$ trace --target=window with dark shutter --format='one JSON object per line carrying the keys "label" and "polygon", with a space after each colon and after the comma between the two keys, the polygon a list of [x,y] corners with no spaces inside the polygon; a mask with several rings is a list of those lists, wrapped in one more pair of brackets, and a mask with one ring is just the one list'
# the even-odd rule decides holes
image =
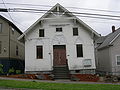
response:
{"label": "window with dark shutter", "polygon": [[0,41],[0,55],[2,51],[2,41]]}
{"label": "window with dark shutter", "polygon": [[76,45],[77,57],[83,57],[83,48],[82,44],[78,44]]}
{"label": "window with dark shutter", "polygon": [[18,56],[18,46],[16,46],[16,56]]}
{"label": "window with dark shutter", "polygon": [[40,29],[39,32],[39,37],[44,37],[44,29]]}
{"label": "window with dark shutter", "polygon": [[37,46],[36,49],[36,54],[37,52],[36,57],[38,59],[43,59],[43,46]]}
{"label": "window with dark shutter", "polygon": [[73,36],[78,36],[78,28],[73,28]]}
{"label": "window with dark shutter", "polygon": [[56,28],[56,32],[62,32],[62,28]]}

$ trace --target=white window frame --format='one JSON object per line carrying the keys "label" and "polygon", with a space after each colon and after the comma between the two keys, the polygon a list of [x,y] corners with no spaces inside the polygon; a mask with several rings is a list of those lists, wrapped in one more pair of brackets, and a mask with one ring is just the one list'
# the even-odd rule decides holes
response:
{"label": "white window frame", "polygon": [[120,65],[117,64],[117,57],[120,56],[120,55],[116,55],[116,66],[120,66]]}

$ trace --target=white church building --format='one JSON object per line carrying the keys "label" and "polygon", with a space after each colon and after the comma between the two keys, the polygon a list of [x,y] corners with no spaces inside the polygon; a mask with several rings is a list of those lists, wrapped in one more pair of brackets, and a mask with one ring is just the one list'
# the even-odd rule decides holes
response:
{"label": "white church building", "polygon": [[[60,78],[67,77],[64,75],[73,74],[83,74],[81,73],[88,74],[94,74],[96,69],[95,62],[94,44],[94,40],[99,37],[99,34],[96,32],[90,27],[74,15],[62,6],[59,4],[57,4],[54,6],[48,11],[31,26],[18,38],[20,39],[24,38],[25,40],[25,72],[28,73],[52,73],[57,77],[55,78]],[[63,77],[62,74],[60,77],[61,72],[62,73],[64,73]]]}

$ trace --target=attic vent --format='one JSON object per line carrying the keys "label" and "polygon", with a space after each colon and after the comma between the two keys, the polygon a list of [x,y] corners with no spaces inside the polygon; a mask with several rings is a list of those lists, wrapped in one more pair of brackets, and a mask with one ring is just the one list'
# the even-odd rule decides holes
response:
{"label": "attic vent", "polygon": [[92,66],[92,62],[91,59],[85,59],[83,63],[84,67],[91,67]]}

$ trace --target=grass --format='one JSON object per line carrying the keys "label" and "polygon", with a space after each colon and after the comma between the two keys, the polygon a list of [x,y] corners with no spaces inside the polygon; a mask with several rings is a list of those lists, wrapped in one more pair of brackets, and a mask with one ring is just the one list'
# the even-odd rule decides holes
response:
{"label": "grass", "polygon": [[60,83],[53,83],[39,82],[27,81],[23,81],[9,80],[0,80],[0,87],[4,87],[19,88],[27,88],[31,89],[29,88],[33,89],[48,90],[120,90],[120,85],[114,85],[100,84],[74,84]]}

